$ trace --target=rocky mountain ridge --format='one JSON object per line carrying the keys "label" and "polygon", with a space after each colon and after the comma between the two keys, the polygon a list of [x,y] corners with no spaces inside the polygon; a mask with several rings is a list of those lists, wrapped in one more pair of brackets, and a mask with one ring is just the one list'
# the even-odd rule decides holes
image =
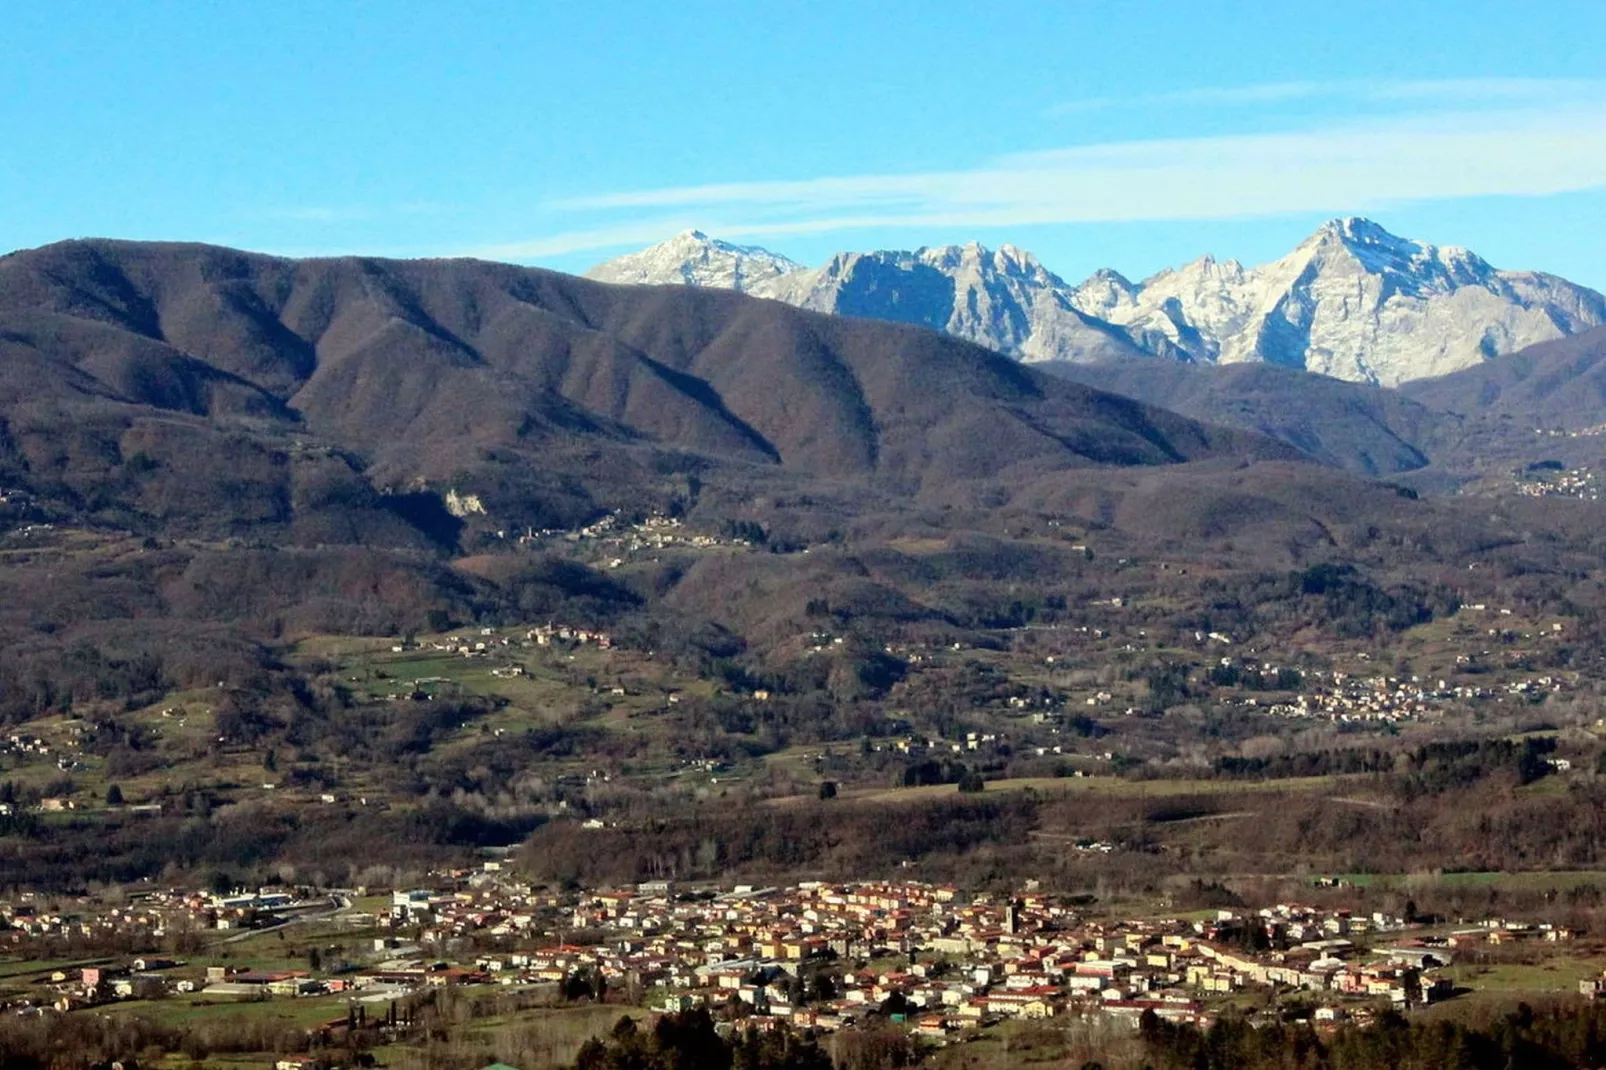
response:
{"label": "rocky mountain ridge", "polygon": [[748,292],[820,312],[913,323],[939,330],[1030,362],[1052,360],[1097,361],[1145,356],[1126,331],[1080,311],[1073,305],[1067,285],[1027,252],[1006,244],[994,251],[973,243],[903,252],[840,253],[819,269],[794,271],[760,282]]}
{"label": "rocky mountain ridge", "polygon": [[809,269],[757,247],[736,246],[689,231],[658,246],[599,265],[587,275],[601,281],[731,288],[818,311],[925,325],[1029,362],[1098,362],[1151,356],[1197,363],[1269,363],[1384,386],[1450,373],[1539,342],[1562,338],[1606,323],[1606,298],[1597,292],[1545,273],[1498,270],[1469,250],[1402,239],[1370,220],[1349,218],[1327,222],[1286,256],[1257,268],[1207,256],[1135,283],[1113,270],[1100,270],[1079,285],[1068,284],[1029,253],[1008,244],[992,251],[978,244],[837,255],[820,268]]}
{"label": "rocky mountain ridge", "polygon": [[357,538],[408,547],[494,521],[500,530],[573,526],[602,511],[687,495],[685,472],[708,484],[717,469],[732,480],[874,485],[877,494],[943,497],[965,483],[1107,465],[1301,460],[1303,453],[1259,436],[1203,424],[1038,372],[958,339],[896,324],[820,314],[705,287],[612,287],[557,273],[473,260],[402,261],[355,257],[295,260],[200,245],[93,240],[66,242],[0,257],[0,488],[14,488],[68,516],[135,531],[229,536],[249,531],[331,544]]}
{"label": "rocky mountain ridge", "polygon": [[1083,312],[1127,328],[1151,352],[1197,362],[1228,363],[1262,362],[1297,368],[1342,379],[1388,386],[1449,373],[1537,343],[1577,333],[1606,321],[1606,298],[1550,274],[1498,270],[1465,248],[1435,246],[1397,237],[1372,221],[1354,218],[1330,221],[1285,257],[1255,268],[1206,256],[1180,269],[1163,271],[1136,286],[1098,275],[1076,290],[1073,300]]}
{"label": "rocky mountain ridge", "polygon": [[599,281],[622,284],[650,284],[679,283],[748,292],[757,286],[788,274],[804,270],[804,265],[755,246],[744,246],[712,238],[698,230],[689,230],[640,252],[619,257],[595,268],[587,276]]}

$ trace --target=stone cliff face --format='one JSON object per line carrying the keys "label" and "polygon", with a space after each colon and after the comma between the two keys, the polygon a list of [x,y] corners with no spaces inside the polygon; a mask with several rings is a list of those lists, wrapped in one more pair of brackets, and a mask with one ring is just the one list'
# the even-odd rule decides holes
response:
{"label": "stone cliff face", "polygon": [[994,251],[974,243],[901,252],[849,253],[836,256],[822,268],[780,276],[752,292],[818,311],[915,323],[931,327],[1026,361],[1094,361],[1145,356],[1123,330],[1075,308],[1071,289],[1030,254],[1007,244]]}
{"label": "stone cliff face", "polygon": [[757,247],[743,246],[711,238],[699,231],[689,230],[650,248],[609,261],[587,272],[587,277],[609,283],[644,285],[680,284],[713,287],[747,292],[754,286],[791,272],[802,270],[804,266]]}
{"label": "stone cliff face", "polygon": [[1150,350],[1201,362],[1268,362],[1345,379],[1389,385],[1444,374],[1535,343],[1576,333],[1606,321],[1606,302],[1599,294],[1556,277],[1537,273],[1499,271],[1465,249],[1429,245],[1399,238],[1362,218],[1329,222],[1287,256],[1255,269],[1205,258],[1134,285],[1097,276],[1077,288],[1075,301],[1082,311],[1125,327]]}
{"label": "stone cliff face", "polygon": [[818,311],[924,325],[1027,361],[1090,362],[1149,357],[1204,363],[1265,362],[1348,380],[1388,385],[1449,373],[1497,355],[1606,324],[1606,297],[1545,273],[1499,271],[1466,249],[1434,246],[1395,236],[1369,220],[1350,218],[1328,222],[1287,256],[1256,268],[1206,257],[1135,284],[1111,269],[1100,271],[1078,286],[1070,286],[1026,252],[1008,245],[992,251],[977,244],[838,255],[813,270],[760,248],[730,245],[694,231],[594,268],[589,277],[612,282],[701,285],[735,289]]}

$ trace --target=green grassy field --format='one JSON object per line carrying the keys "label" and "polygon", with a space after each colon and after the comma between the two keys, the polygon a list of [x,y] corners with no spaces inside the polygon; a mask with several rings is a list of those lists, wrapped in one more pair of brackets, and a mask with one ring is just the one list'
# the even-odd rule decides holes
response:
{"label": "green grassy field", "polygon": [[1444,971],[1456,984],[1481,992],[1517,994],[1576,994],[1578,982],[1601,973],[1601,959],[1585,959],[1566,954],[1559,954],[1532,964],[1454,965]]}
{"label": "green grassy field", "polygon": [[221,1020],[235,1022],[270,1022],[305,1028],[343,1016],[351,999],[345,994],[315,997],[233,1001],[195,994],[179,994],[157,1000],[129,1000],[106,1005],[102,1010],[109,1013],[139,1017],[164,1026],[192,1025]]}
{"label": "green grassy field", "polygon": [[82,967],[101,964],[112,960],[102,958],[80,958],[76,959],[46,960],[8,960],[0,961],[0,979],[30,979],[40,976],[46,976],[57,970],[72,971]]}

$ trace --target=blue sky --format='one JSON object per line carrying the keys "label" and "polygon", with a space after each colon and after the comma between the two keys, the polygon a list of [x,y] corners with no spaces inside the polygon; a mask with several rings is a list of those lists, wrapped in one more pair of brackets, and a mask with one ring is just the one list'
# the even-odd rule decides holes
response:
{"label": "blue sky", "polygon": [[1207,252],[1256,263],[1283,253],[1328,216],[1362,213],[1407,236],[1473,248],[1499,266],[1546,269],[1606,289],[1606,4],[1598,0],[1419,0],[1255,3],[1224,0],[1020,3],[895,2],[589,3],[160,3],[29,4],[0,0],[0,248],[85,236],[201,240],[288,254],[479,255],[574,270],[692,226],[816,263],[834,251],[977,240],[1021,245],[1072,280],[1105,265],[1138,277]]}

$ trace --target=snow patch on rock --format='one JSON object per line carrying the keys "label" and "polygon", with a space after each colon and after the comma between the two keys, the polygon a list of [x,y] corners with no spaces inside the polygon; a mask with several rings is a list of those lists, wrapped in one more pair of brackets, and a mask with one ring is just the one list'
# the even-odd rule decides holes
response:
{"label": "snow patch on rock", "polygon": [[1286,256],[1257,268],[1207,256],[1135,284],[1114,270],[1101,270],[1076,287],[1068,284],[1028,252],[1006,244],[995,250],[973,243],[901,251],[843,252],[813,270],[762,248],[734,245],[691,230],[648,249],[597,265],[587,276],[615,283],[696,285],[732,289],[817,311],[910,323],[936,329],[1025,361],[1097,361],[1154,357],[1207,363],[1268,362],[1349,380],[1386,385],[1452,372],[1497,355],[1606,323],[1606,297],[1549,274],[1497,270],[1469,250],[1399,238],[1371,220],[1353,217],[1329,221]]}

